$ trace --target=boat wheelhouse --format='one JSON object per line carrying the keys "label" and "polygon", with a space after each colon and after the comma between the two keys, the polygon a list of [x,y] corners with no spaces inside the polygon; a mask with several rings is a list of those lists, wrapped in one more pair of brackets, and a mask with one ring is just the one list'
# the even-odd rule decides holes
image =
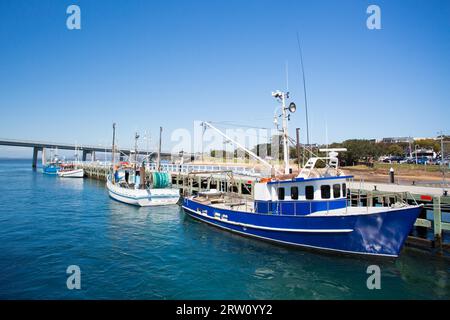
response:
{"label": "boat wheelhouse", "polygon": [[[344,175],[338,170],[337,155],[335,152],[331,157],[323,158],[315,157],[310,159],[296,178],[284,180],[271,179],[265,183],[259,183],[255,184],[255,189],[254,212],[259,213],[305,215],[323,211],[346,208],[347,190],[346,180],[353,177]],[[322,173],[315,168],[316,164],[321,161],[328,161],[327,169]]]}

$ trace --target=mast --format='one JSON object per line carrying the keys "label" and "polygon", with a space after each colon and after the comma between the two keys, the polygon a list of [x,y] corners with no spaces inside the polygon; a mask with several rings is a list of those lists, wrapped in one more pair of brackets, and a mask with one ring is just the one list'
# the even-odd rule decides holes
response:
{"label": "mast", "polygon": [[158,152],[157,160],[157,164],[156,168],[158,172],[160,171],[161,155],[161,142],[162,136],[161,138],[163,129],[164,128],[160,127],[159,141]]}
{"label": "mast", "polygon": [[[304,94],[305,109],[306,125],[306,131],[307,145],[309,149],[310,147],[309,132],[309,127],[308,108],[307,97],[306,84],[305,73],[304,69],[303,56],[301,47],[300,43],[299,34],[297,31],[297,41],[299,52],[301,66]],[[310,148],[309,152],[311,157],[312,153],[311,149]]]}
{"label": "mast", "polygon": [[136,165],[138,161],[138,155],[137,144],[139,137],[140,137],[138,133],[136,131],[135,136],[135,144],[134,148],[135,156],[135,167],[136,169]]}
{"label": "mast", "polygon": [[114,176],[115,172],[114,173],[115,169],[114,167],[115,165],[115,133],[116,123],[113,123],[113,127],[112,144],[112,151],[111,149],[112,155],[112,170],[111,183],[114,184],[115,184],[115,180]]}
{"label": "mast", "polygon": [[75,164],[79,164],[78,153],[78,146],[76,142],[75,145],[75,155],[74,153],[75,160]]}
{"label": "mast", "polygon": [[298,165],[298,170],[300,173],[300,132],[300,128],[296,128],[296,149]]}
{"label": "mast", "polygon": [[275,91],[277,92],[272,92],[272,96],[276,98],[281,104],[282,114],[282,127],[283,147],[284,169],[284,174],[289,174],[289,160],[288,137],[288,120],[289,116],[287,113],[288,108],[293,114],[296,108],[294,103],[291,103],[287,109],[286,104],[286,98],[288,97],[288,93],[286,93],[279,91]]}
{"label": "mast", "polygon": [[284,161],[284,165],[285,167],[284,172],[285,174],[289,174],[289,160],[288,139],[288,126],[286,110],[285,105],[285,94],[283,94],[282,97],[282,109],[283,119],[282,123],[283,127],[283,145]]}
{"label": "mast", "polygon": [[115,133],[116,123],[113,123],[113,127],[112,144],[112,163],[114,166],[115,160]]}
{"label": "mast", "polygon": [[148,160],[149,154],[149,139],[147,131],[145,131],[146,148],[146,157]]}

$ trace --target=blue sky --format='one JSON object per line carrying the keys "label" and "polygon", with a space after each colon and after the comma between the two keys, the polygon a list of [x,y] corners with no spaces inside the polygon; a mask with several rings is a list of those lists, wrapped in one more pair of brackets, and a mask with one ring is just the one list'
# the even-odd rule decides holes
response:
{"label": "blue sky", "polygon": [[[435,136],[437,131],[449,132],[450,106],[450,1],[311,1],[289,0],[129,1],[1,0],[0,5],[0,102],[1,117],[0,137],[96,144],[109,144],[111,139],[111,122],[118,122],[118,139],[124,144],[131,144],[134,131],[149,131],[156,142],[159,125],[165,127],[165,149],[170,149],[170,132],[178,127],[192,130],[194,120],[233,121],[264,127],[271,126],[275,104],[270,91],[286,88],[285,63],[289,64],[289,90],[299,109],[290,121],[291,135],[296,127],[305,128],[302,86],[296,37],[298,30],[302,42],[307,82],[311,141],[325,143],[325,123],[328,123],[328,141],[340,141],[350,138],[377,138],[391,136]],[[368,30],[366,26],[366,9],[372,3],[381,7],[382,30]],[[81,7],[81,30],[67,30],[66,25],[66,9],[72,3]],[[23,152],[0,146],[0,156]]]}

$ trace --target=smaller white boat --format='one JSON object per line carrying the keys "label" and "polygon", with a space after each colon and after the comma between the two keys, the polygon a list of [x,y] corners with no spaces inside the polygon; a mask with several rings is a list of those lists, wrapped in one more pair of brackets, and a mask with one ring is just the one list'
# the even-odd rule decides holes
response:
{"label": "smaller white boat", "polygon": [[123,181],[113,183],[114,177],[108,176],[107,183],[107,187],[110,197],[118,201],[129,204],[143,207],[144,206],[152,206],[175,205],[179,200],[180,196],[179,189],[167,187],[163,188],[136,188]]}
{"label": "smaller white boat", "polygon": [[[152,206],[173,205],[177,204],[180,198],[180,190],[171,186],[171,178],[169,172],[161,172],[157,171],[151,172],[148,182],[144,162],[139,167],[138,162],[137,141],[139,136],[136,132],[135,139],[135,145],[133,162],[121,162],[118,164],[114,164],[115,154],[115,124],[113,124],[113,137],[112,156],[113,170],[108,175],[106,184],[110,197],[120,202],[138,206]],[[161,144],[161,135],[160,138],[160,144],[158,154],[158,164],[157,168],[160,168],[159,164]],[[160,132],[163,130],[160,127]]]}
{"label": "smaller white boat", "polygon": [[64,178],[83,178],[84,176],[84,169],[76,169],[75,166],[69,164],[67,165],[61,165],[61,167],[57,172],[58,176]]}

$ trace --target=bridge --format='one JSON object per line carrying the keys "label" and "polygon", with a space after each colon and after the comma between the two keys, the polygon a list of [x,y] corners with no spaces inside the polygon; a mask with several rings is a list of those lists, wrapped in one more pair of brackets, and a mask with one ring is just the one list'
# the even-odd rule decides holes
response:
{"label": "bridge", "polygon": [[[33,149],[33,154],[32,167],[36,168],[37,164],[38,154],[40,151],[44,163],[45,161],[45,150],[48,149],[73,150],[78,150],[82,151],[82,160],[85,161],[87,160],[87,156],[90,154],[91,160],[95,161],[95,152],[112,153],[112,147],[107,147],[88,145],[83,145],[64,143],[49,142],[37,141],[26,140],[8,139],[0,139],[0,145],[6,146],[21,147],[27,147]],[[120,151],[120,157],[122,160],[124,156],[128,156],[134,151],[131,149],[126,149],[120,148],[116,151]],[[156,157],[156,153],[144,151],[138,151],[138,154],[143,155],[151,154],[151,158]],[[172,155],[169,153],[161,153],[161,158],[167,158]]]}

